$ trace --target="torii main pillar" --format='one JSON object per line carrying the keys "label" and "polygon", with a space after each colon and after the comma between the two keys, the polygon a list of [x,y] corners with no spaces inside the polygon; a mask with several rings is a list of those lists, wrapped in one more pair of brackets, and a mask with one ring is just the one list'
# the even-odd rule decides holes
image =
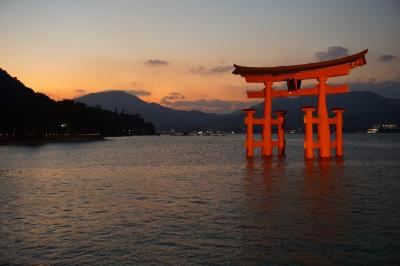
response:
{"label": "torii main pillar", "polygon": [[[254,115],[256,110],[252,109],[244,109],[246,116],[245,122],[247,126],[246,153],[248,157],[252,157],[254,147],[262,147],[262,156],[271,156],[273,151],[274,146],[278,147],[278,154],[281,155],[285,153],[284,128],[284,116],[285,112],[278,112],[276,120],[272,118],[272,99],[278,97],[307,96],[318,95],[317,117],[312,117],[316,107],[305,107],[301,109],[305,112],[304,120],[305,126],[305,135],[304,146],[306,159],[314,159],[314,149],[318,149],[319,158],[331,158],[331,148],[335,149],[337,158],[343,156],[343,142],[342,135],[343,109],[339,108],[331,109],[336,116],[330,119],[327,107],[326,95],[330,94],[347,93],[349,90],[348,85],[343,85],[331,86],[327,84],[327,79],[333,77],[348,75],[353,68],[366,65],[365,55],[368,50],[349,56],[333,60],[307,64],[287,66],[271,67],[247,67],[234,65],[235,68],[232,74],[238,74],[242,76],[250,83],[263,83],[265,88],[261,91],[247,91],[248,98],[264,98],[264,117],[255,119]],[[257,141],[253,139],[253,125],[262,125],[262,141]],[[318,82],[317,87],[300,89],[302,80],[311,80],[312,78]],[[275,90],[273,87],[273,82],[287,81],[287,90]],[[272,140],[272,125],[278,126],[278,140]],[[318,138],[316,142],[313,139],[313,124],[317,124],[318,130],[317,134]],[[336,125],[335,130],[335,140],[331,139],[330,125]]]}

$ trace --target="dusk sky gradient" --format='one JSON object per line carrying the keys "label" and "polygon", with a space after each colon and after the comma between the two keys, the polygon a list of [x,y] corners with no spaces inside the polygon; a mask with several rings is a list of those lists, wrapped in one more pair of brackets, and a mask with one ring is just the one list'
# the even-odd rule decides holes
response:
{"label": "dusk sky gradient", "polygon": [[245,91],[248,86],[242,78],[231,74],[232,63],[253,66],[271,66],[306,63],[316,61],[324,56],[350,54],[369,48],[366,66],[354,70],[348,79],[352,82],[376,82],[389,80],[400,81],[400,1],[193,1],[56,1],[0,1],[0,67],[17,77],[29,87],[47,94],[54,99],[71,98],[92,92],[114,89],[134,91],[147,101],[161,102],[165,96],[182,95],[179,100],[192,101],[200,99],[213,100],[245,101]]}

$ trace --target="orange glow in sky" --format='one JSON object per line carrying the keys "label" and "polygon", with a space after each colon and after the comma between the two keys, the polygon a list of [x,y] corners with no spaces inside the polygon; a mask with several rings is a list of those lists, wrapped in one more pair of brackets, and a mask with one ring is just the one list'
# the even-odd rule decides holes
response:
{"label": "orange glow in sky", "polygon": [[353,71],[350,81],[366,82],[372,79],[379,81],[390,80],[400,80],[399,1],[366,1],[361,4],[349,1],[267,1],[263,2],[227,1],[139,1],[86,1],[0,1],[0,28],[2,35],[0,46],[0,67],[17,77],[26,85],[55,99],[72,98],[93,92],[113,89],[141,92],[140,97],[148,101],[158,102],[171,93],[180,93],[186,100],[211,99],[246,101],[245,92],[248,86],[242,78],[231,74],[231,64],[262,66],[271,66],[306,63],[317,61],[319,52],[330,56],[328,47],[337,47],[338,56],[355,53],[368,48],[368,67]]}

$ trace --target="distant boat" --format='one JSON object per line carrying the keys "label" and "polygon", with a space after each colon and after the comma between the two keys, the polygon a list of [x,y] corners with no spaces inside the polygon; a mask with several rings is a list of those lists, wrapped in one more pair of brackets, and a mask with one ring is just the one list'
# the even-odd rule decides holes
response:
{"label": "distant boat", "polygon": [[366,133],[369,134],[374,134],[378,133],[378,129],[376,128],[369,128]]}
{"label": "distant boat", "polygon": [[387,123],[389,124],[382,124],[374,125],[370,128],[368,129],[366,133],[368,134],[383,133],[400,133],[400,129],[397,124],[391,123]]}

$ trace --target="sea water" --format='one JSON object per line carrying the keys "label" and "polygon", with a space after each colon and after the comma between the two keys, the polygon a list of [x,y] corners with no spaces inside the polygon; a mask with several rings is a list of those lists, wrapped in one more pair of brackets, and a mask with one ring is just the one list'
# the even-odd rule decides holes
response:
{"label": "sea water", "polygon": [[50,144],[35,146],[0,146],[0,264],[21,265],[253,265],[306,264],[332,265],[337,264],[382,265],[400,262],[400,134],[346,134],[343,160],[305,161],[303,155],[303,135],[287,135],[286,157],[281,158],[263,159],[258,154],[251,160],[245,158],[244,135],[210,136],[150,136],[115,138],[95,142]]}

